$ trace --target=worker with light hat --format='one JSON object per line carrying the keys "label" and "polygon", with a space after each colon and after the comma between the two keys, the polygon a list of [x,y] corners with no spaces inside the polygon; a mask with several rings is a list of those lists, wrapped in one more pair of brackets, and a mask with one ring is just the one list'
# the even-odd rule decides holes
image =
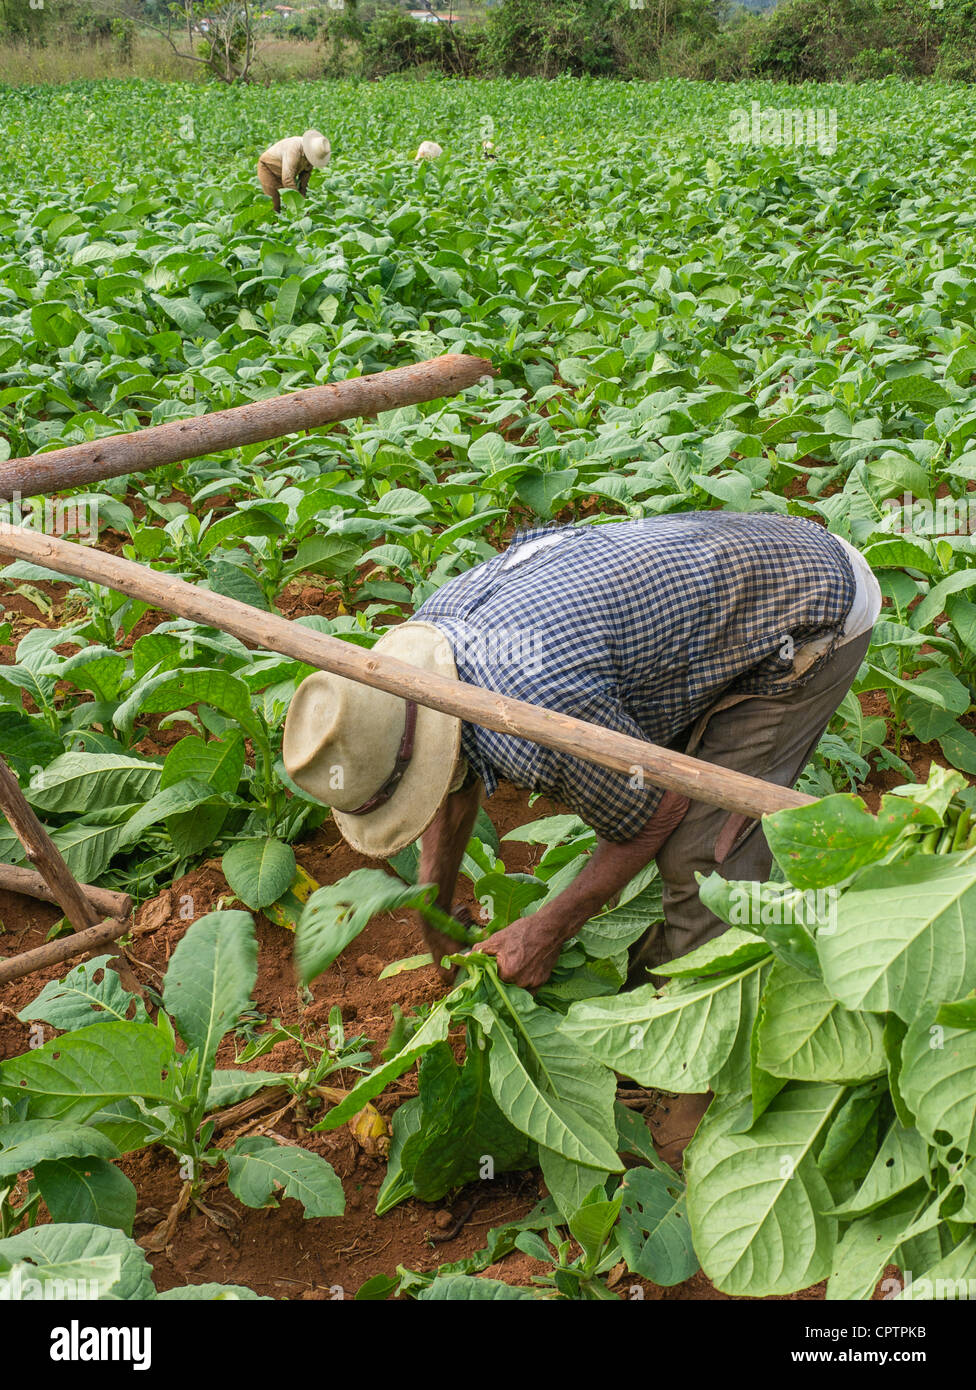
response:
{"label": "worker with light hat", "polygon": [[[556,528],[518,538],[506,552],[448,581],[428,598],[411,621],[388,631],[373,648],[382,655],[791,787],[858,672],[881,604],[878,584],[860,553],[810,520],[773,514],[710,511]],[[643,971],[690,951],[727,928],[699,899],[696,871],[737,879],[768,879],[772,859],[758,820],[701,803],[511,734],[493,731],[331,674],[316,671],[298,687],[287,716],[283,748],[285,766],[296,784],[330,806],[345,840],[366,856],[386,859],[423,835],[419,878],[439,885],[438,906],[448,912],[482,788],[490,796],[501,779],[549,796],[579,815],[598,835],[597,849],[572,885],[491,938],[480,948],[497,954],[502,977],[531,989],[548,979],[564,943],[655,857],[663,880],[664,925],[638,958]],[[455,945],[423,925],[435,962]]]}
{"label": "worker with light hat", "polygon": [[276,212],[280,210],[280,189],[285,188],[295,189],[305,198],[313,169],[323,169],[329,164],[331,156],[331,142],[317,130],[309,129],[301,136],[286,137],[276,142],[261,155],[257,167],[258,178],[263,191],[271,198]]}
{"label": "worker with light hat", "polygon": [[[427,599],[412,620],[383,634],[375,653],[785,786],[793,786],[859,671],[881,606],[880,588],[865,560],[852,546],[807,519],[776,514],[707,511],[548,529],[518,537],[506,552],[450,580]],[[329,805],[344,839],[366,856],[385,859],[422,836],[417,881],[438,886],[437,907],[451,913],[457,877],[484,790],[490,796],[501,779],[549,796],[579,816],[597,835],[596,849],[570,885],[478,946],[497,957],[501,978],[530,989],[547,981],[566,942],[654,859],[662,880],[664,922],[651,925],[631,952],[631,984],[728,929],[699,897],[699,875],[765,882],[772,860],[759,818],[727,811],[645,783],[640,767],[619,773],[509,733],[498,732],[326,672],[314,672],[295,691],[284,729],[283,758],[289,775],[302,789]],[[710,1098],[694,1095],[673,1105],[658,1152],[676,1162]],[[421,917],[419,924],[436,964],[458,947]]]}

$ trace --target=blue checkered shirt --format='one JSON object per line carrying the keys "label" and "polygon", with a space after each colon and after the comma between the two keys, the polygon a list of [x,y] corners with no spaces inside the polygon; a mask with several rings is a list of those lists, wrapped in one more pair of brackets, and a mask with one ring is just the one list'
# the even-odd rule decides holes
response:
{"label": "blue checkered shirt", "polygon": [[[855,581],[848,558],[826,530],[802,518],[714,511],[531,532],[518,536],[506,552],[449,581],[424,603],[414,617],[434,624],[452,640],[459,679],[659,745],[672,743],[725,692],[778,695],[802,683],[793,673],[792,648],[819,638],[836,639],[801,679],[809,679],[832,651],[854,599]],[[518,738],[464,722],[461,749],[491,796],[500,778],[548,795],[570,807],[606,840],[630,840],[649,819],[664,793],[656,787],[633,785],[635,779]],[[555,534],[559,539],[520,558],[520,549]]]}

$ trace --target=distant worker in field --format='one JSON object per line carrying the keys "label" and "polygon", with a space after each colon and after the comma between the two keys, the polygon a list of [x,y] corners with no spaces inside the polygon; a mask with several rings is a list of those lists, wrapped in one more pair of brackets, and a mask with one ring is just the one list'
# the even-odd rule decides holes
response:
{"label": "distant worker in field", "polygon": [[258,179],[263,190],[272,200],[275,211],[280,211],[280,189],[285,188],[296,189],[305,199],[312,171],[326,168],[331,158],[331,142],[317,130],[309,129],[301,136],[283,138],[267,149],[260,158],[257,165]]}
{"label": "distant worker in field", "polygon": [[[506,552],[448,581],[405,623],[381,637],[376,652],[787,787],[793,786],[857,674],[881,606],[880,588],[864,558],[848,544],[805,518],[711,511],[543,530],[517,538]],[[597,832],[596,849],[573,882],[532,914],[513,922],[477,948],[496,955],[502,978],[531,990],[548,980],[564,944],[654,859],[663,881],[663,917],[631,951],[631,983],[647,982],[649,972],[728,930],[700,899],[696,872],[737,880],[767,881],[772,859],[760,822],[645,783],[638,767],[622,774],[320,671],[300,684],[287,715],[283,751],[287,771],[303,789],[330,806],[345,840],[365,855],[384,859],[422,836],[418,882],[438,884],[437,906],[451,912],[457,876],[483,791],[490,797],[501,779],[556,799]],[[673,1117],[682,1150],[709,1098],[693,1095]],[[436,962],[458,947],[421,919],[420,926]]]}
{"label": "distant worker in field", "polygon": [[443,149],[437,142],[430,140],[424,140],[420,145],[415,156],[415,161],[419,161],[439,158],[443,153]]}

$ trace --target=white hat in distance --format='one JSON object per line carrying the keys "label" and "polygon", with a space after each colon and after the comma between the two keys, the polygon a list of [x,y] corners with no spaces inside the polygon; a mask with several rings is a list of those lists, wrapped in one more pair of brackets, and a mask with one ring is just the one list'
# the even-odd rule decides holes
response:
{"label": "white hat in distance", "polygon": [[314,129],[308,129],[301,138],[304,155],[315,169],[323,169],[328,165],[331,155],[331,148],[330,141],[318,131]]}
{"label": "white hat in distance", "polygon": [[[418,839],[433,819],[452,786],[459,755],[461,719],[335,674],[316,670],[301,683],[293,696],[285,723],[282,753],[288,775],[308,794],[331,807],[342,836],[356,850],[371,857],[386,858]],[[385,633],[372,650],[428,672],[456,680],[457,671],[450,642],[438,628],[425,622],[407,622]]]}
{"label": "white hat in distance", "polygon": [[437,158],[443,154],[443,149],[437,142],[429,140],[424,140],[420,145],[415,156],[415,160],[420,160]]}

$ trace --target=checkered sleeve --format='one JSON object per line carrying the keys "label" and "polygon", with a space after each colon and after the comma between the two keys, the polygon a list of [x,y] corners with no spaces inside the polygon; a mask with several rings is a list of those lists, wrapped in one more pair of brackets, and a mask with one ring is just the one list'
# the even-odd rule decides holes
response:
{"label": "checkered sleeve", "polygon": [[[558,751],[477,726],[465,724],[462,737],[466,755],[483,779],[489,796],[501,780],[544,794],[568,806],[605,840],[623,843],[633,838],[651,818],[663,795],[663,790],[646,783],[639,767],[620,773]],[[592,694],[584,703],[550,698],[549,707],[596,725],[646,742],[641,730],[610,691]]]}
{"label": "checkered sleeve", "polygon": [[[842,632],[856,590],[851,567],[823,529],[804,519],[752,513],[704,512],[530,532],[513,540],[508,552],[452,579],[429,598],[415,616],[438,625],[451,639],[460,680],[647,742],[665,746],[683,734],[725,692],[773,695],[787,691],[814,672],[794,670],[793,648],[810,640],[825,639],[825,658]],[[462,746],[469,763],[482,777],[489,797],[501,779],[549,796],[571,808],[603,838],[617,843],[631,840],[652,817],[665,793],[644,783],[639,768],[623,774],[466,722],[462,728]]]}
{"label": "checkered sleeve", "polygon": [[[629,773],[619,773],[567,755],[545,750],[539,762],[539,777],[551,796],[569,806],[603,839],[617,843],[629,842],[647,824],[664,795],[663,789],[645,783],[641,769],[635,765]],[[613,720],[606,715],[599,721],[604,727],[640,739],[640,730],[621,710],[618,718]]]}

